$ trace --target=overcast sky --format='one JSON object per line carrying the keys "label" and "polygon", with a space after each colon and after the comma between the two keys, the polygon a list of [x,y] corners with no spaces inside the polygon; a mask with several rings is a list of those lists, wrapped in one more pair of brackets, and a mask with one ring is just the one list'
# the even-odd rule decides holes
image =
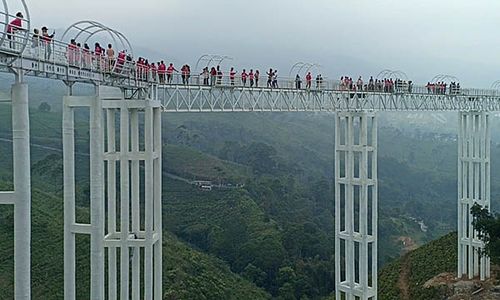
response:
{"label": "overcast sky", "polygon": [[85,19],[96,20],[120,31],[128,37],[134,46],[136,57],[148,50],[147,55],[156,60],[159,56],[178,65],[186,63],[194,66],[199,56],[206,54],[221,54],[231,56],[233,60],[225,64],[224,69],[234,65],[238,70],[254,68],[265,69],[278,68],[280,76],[287,76],[292,65],[299,61],[318,63],[322,65],[321,73],[324,77],[335,78],[345,74],[353,77],[375,75],[383,69],[403,70],[413,80],[420,83],[428,81],[437,74],[449,74],[460,78],[463,85],[489,87],[492,82],[500,79],[500,43],[499,39],[500,17],[500,1],[494,0],[330,0],[145,0],[138,1],[124,0],[32,0],[28,2],[31,14],[32,27],[66,28],[71,23]]}

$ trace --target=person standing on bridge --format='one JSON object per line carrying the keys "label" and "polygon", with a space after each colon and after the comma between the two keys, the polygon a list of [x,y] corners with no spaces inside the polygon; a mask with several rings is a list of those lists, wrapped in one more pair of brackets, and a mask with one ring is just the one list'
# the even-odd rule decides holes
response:
{"label": "person standing on bridge", "polygon": [[170,63],[168,67],[166,72],[167,74],[167,83],[171,84],[170,83],[172,82],[173,72],[178,72],[175,68],[173,64],[174,63]]}
{"label": "person standing on bridge", "polygon": [[219,64],[217,67],[217,85],[221,85],[222,84],[223,72],[221,70]]}
{"label": "person standing on bridge", "polygon": [[215,67],[212,67],[210,71],[210,81],[212,82],[210,82],[212,86],[214,86],[216,82],[217,71],[216,71]]}
{"label": "person standing on bridge", "polygon": [[95,59],[97,66],[97,70],[101,70],[102,68],[102,57],[104,54],[104,50],[100,45],[99,43],[95,43],[94,51]]}
{"label": "person standing on bridge", "polygon": [[301,88],[301,78],[299,74],[297,74],[295,78],[295,86],[297,90],[300,90]]}
{"label": "person standing on bridge", "polygon": [[235,81],[236,71],[235,72],[234,67],[231,67],[229,74],[230,78],[230,82],[233,87],[235,85]]}
{"label": "person standing on bridge", "polygon": [[[153,61],[150,65],[150,67],[152,75],[152,81],[155,82],[157,81],[157,68],[155,63]],[[159,65],[159,62],[158,63]]]}
{"label": "person standing on bridge", "polygon": [[254,75],[255,79],[255,87],[258,87],[259,78],[260,74],[259,70],[256,70]]}
{"label": "person standing on bridge", "polygon": [[247,74],[245,69],[244,68],[241,74],[241,78],[242,84],[245,88],[247,79],[248,74]]}
{"label": "person standing on bridge", "polygon": [[209,73],[208,67],[204,67],[201,73],[200,74],[203,79],[203,85],[209,85],[210,71]]}
{"label": "person standing on bridge", "polygon": [[46,60],[50,60],[51,55],[52,51],[51,45],[52,43],[52,39],[53,39],[55,35],[55,30],[50,36],[48,33],[48,28],[44,26],[43,28],[42,26],[42,41],[44,42],[45,50],[45,58]]}
{"label": "person standing on bridge", "polygon": [[161,61],[158,65],[158,71],[160,84],[164,84],[165,82],[166,65],[165,65],[164,61]]}
{"label": "person standing on bridge", "polygon": [[279,88],[278,83],[278,76],[277,74],[278,70],[274,70],[272,80],[272,87],[275,88]]}
{"label": "person standing on bridge", "polygon": [[253,87],[254,83],[254,76],[255,78],[254,74],[253,69],[251,69],[248,75],[250,83],[250,87]]}
{"label": "person standing on bridge", "polygon": [[83,65],[86,69],[90,68],[92,61],[92,59],[89,45],[86,43],[85,43],[82,51],[83,57]]}
{"label": "person standing on bridge", "polygon": [[266,73],[268,77],[267,84],[268,89],[270,87],[272,87],[272,83],[274,72],[273,74],[273,70],[271,67],[268,73],[267,71]]}
{"label": "person standing on bridge", "polygon": [[306,76],[306,89],[310,90],[311,89],[312,77],[311,73],[309,71]]}
{"label": "person standing on bridge", "polygon": [[7,36],[9,40],[9,45],[11,49],[16,48],[15,46],[15,42],[16,41],[12,42],[17,31],[21,31],[25,29],[22,28],[22,21],[24,17],[22,13],[18,12],[15,19],[10,22],[7,27]]}
{"label": "person standing on bridge", "polygon": [[67,52],[68,62],[70,66],[75,66],[76,59],[75,61],[76,50],[77,48],[75,39],[71,39],[70,42],[70,43],[67,48]]}
{"label": "person standing on bridge", "polygon": [[35,28],[33,34],[32,39],[31,50],[31,54],[36,56],[39,57],[39,53],[40,39],[41,39],[40,35],[39,30]]}
{"label": "person standing on bridge", "polygon": [[111,72],[112,72],[115,64],[115,52],[113,48],[112,49],[112,44],[108,44],[108,47],[106,51],[107,59],[108,70]]}

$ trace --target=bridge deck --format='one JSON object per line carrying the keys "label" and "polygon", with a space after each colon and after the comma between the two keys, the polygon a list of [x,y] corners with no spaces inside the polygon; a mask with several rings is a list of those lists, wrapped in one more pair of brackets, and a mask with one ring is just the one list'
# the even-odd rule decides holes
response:
{"label": "bridge deck", "polygon": [[[154,87],[154,95],[162,102],[164,112],[234,112],[257,111],[320,111],[359,110],[390,111],[464,111],[472,110],[485,111],[500,111],[500,91],[483,89],[458,89],[435,93],[426,87],[417,85],[397,85],[388,92],[370,90],[360,91],[346,90],[339,81],[331,80],[314,81],[310,89],[295,89],[295,79],[283,78],[278,80],[279,88],[259,87],[244,85],[241,78],[219,77],[211,82],[205,82],[201,75],[190,76],[185,85],[179,74],[173,74],[169,83],[159,82],[159,74],[149,71],[137,71],[134,62],[123,60],[110,67],[105,57],[84,56],[82,52],[71,53],[66,43],[54,41],[50,44],[51,55],[47,56],[49,46],[42,44],[37,47],[28,47],[23,51],[19,50],[23,38],[17,42],[4,41],[0,46],[0,71],[7,72],[22,70],[25,75],[60,80],[67,82],[95,84],[127,89],[133,89]],[[266,78],[261,75],[260,84],[265,84]]]}

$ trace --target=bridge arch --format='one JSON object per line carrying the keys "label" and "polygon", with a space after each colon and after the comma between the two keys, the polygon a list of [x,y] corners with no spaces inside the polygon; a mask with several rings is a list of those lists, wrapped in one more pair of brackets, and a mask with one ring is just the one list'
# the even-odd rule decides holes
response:
{"label": "bridge arch", "polygon": [[399,79],[403,80],[408,81],[408,77],[406,73],[400,70],[395,70],[385,69],[381,71],[380,71],[378,75],[375,77],[378,79],[390,78]]}
{"label": "bridge arch", "polygon": [[[0,51],[9,55],[10,57],[5,61],[3,63],[10,66],[15,61],[19,58],[26,48],[30,38],[31,25],[29,9],[25,0],[18,0],[14,1],[2,0],[2,3],[0,7],[0,26],[3,26],[4,28],[0,36]],[[18,13],[21,13],[22,17],[18,17],[22,20],[21,25],[22,30],[18,30],[12,34],[8,34],[9,23],[16,18]]]}
{"label": "bridge arch", "polygon": [[446,81],[460,82],[459,78],[456,77],[452,75],[442,74],[441,74],[433,77],[430,82],[432,83],[435,82],[448,82]]}
{"label": "bridge arch", "polygon": [[[85,20],[74,23],[67,28],[63,34],[61,40],[65,42],[69,43],[72,38],[78,41],[83,45],[86,43],[88,44],[91,40],[96,38],[98,35],[103,34],[109,36],[114,45],[115,49],[119,51],[124,50],[130,55],[134,58],[134,53],[133,48],[127,37],[122,33],[104,25],[96,21]],[[105,48],[107,46],[103,43],[101,47]]]}

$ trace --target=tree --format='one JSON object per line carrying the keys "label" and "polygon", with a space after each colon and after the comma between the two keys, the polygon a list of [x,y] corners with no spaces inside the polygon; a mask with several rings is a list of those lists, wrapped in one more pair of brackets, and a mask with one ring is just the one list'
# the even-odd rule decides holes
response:
{"label": "tree", "polygon": [[491,259],[493,263],[498,264],[500,263],[500,215],[490,213],[487,208],[482,207],[476,203],[471,209],[471,213],[473,217],[473,221],[472,223],[475,230],[478,231],[478,236],[485,244],[485,249],[483,254],[488,255]]}
{"label": "tree", "polygon": [[38,111],[43,112],[49,112],[51,111],[51,107],[47,102],[43,102],[39,105],[38,110]]}

